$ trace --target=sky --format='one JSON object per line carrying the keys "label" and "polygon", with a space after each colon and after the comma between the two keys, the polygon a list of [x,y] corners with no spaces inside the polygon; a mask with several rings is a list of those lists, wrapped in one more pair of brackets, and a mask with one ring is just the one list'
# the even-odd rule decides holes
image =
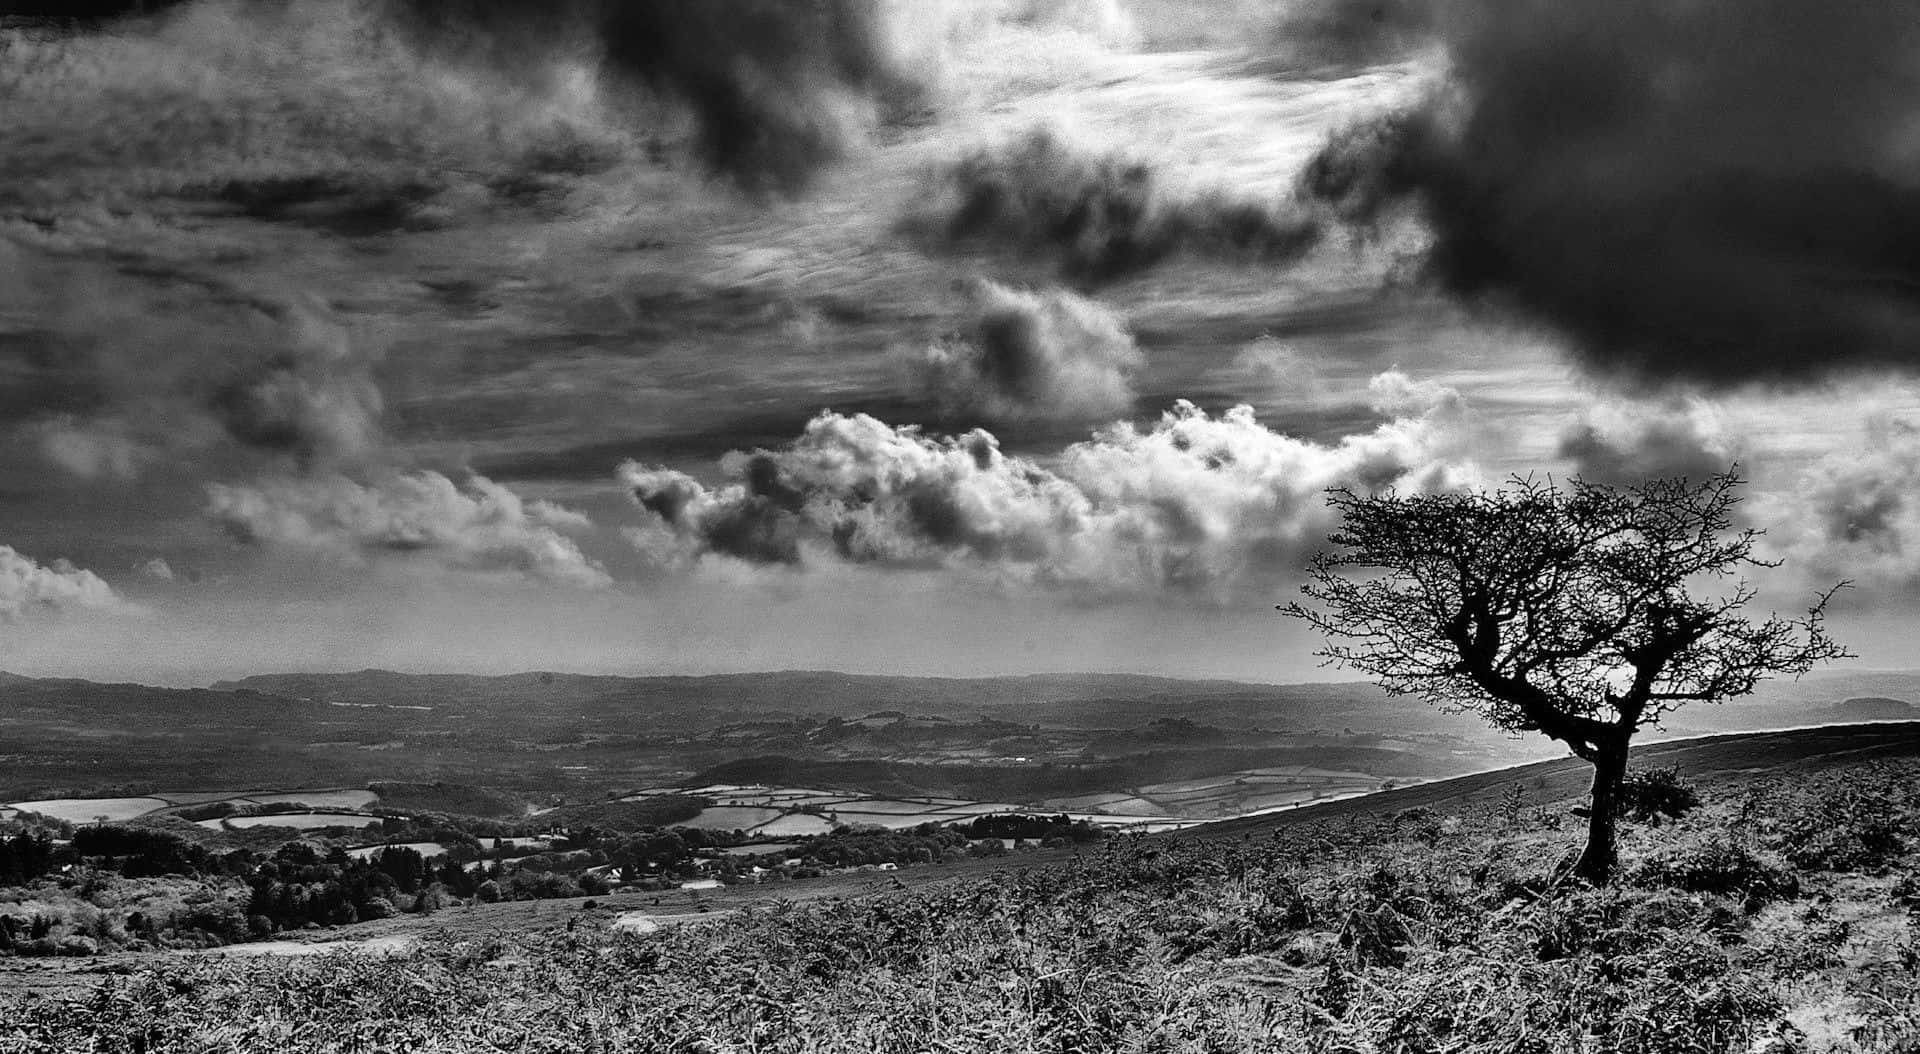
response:
{"label": "sky", "polygon": [[1544,475],[1621,484],[1737,468],[1747,482],[1740,524],[1762,530],[1761,603],[1792,612],[1842,578],[1831,626],[1868,667],[1910,667],[1920,599],[1920,26],[1903,2],[1585,0],[780,0],[495,2],[188,0],[144,17],[61,31],[19,21],[0,32],[0,667],[20,673],[187,684],[271,669],[694,672],[802,668],[952,675],[1088,670],[1291,681],[1323,678],[1307,629],[1278,615],[1331,528],[1326,489],[1444,491]]}

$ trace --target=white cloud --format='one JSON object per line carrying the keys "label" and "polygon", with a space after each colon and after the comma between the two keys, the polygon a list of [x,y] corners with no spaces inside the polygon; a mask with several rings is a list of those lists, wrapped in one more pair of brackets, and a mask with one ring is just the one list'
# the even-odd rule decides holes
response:
{"label": "white cloud", "polygon": [[138,564],[136,569],[142,576],[158,581],[171,582],[176,579],[176,574],[170,565],[165,559],[156,556]]}
{"label": "white cloud", "polygon": [[61,558],[45,566],[8,546],[0,545],[0,618],[11,620],[34,610],[75,608],[114,609],[125,607],[125,603],[106,582],[90,571],[82,569]]}
{"label": "white cloud", "polygon": [[1843,577],[1854,582],[1860,595],[1870,600],[1920,591],[1920,423],[1885,415],[1866,422],[1860,442],[1844,452],[1831,453],[1815,462],[1790,489],[1764,494],[1755,501],[1752,518],[1768,527],[1764,544],[1770,555],[1785,559],[1788,568],[1823,586]]}
{"label": "white cloud", "polygon": [[233,536],[249,543],[294,547],[360,558],[416,558],[461,571],[516,573],[543,580],[589,588],[605,587],[611,579],[566,533],[591,526],[584,515],[546,502],[525,502],[508,488],[476,475],[459,484],[437,472],[419,471],[385,475],[366,485],[342,476],[271,480],[253,485],[209,485],[210,515]]}
{"label": "white cloud", "polygon": [[124,422],[114,420],[84,423],[69,416],[40,422],[28,429],[45,459],[72,476],[89,481],[107,480],[124,481],[135,478],[144,464],[152,458],[152,451],[127,433]]}
{"label": "white cloud", "polygon": [[986,575],[995,581],[1093,598],[1166,595],[1209,604],[1270,593],[1321,545],[1330,523],[1324,492],[1329,488],[1431,490],[1460,486],[1477,475],[1460,450],[1458,399],[1436,387],[1418,412],[1328,445],[1294,438],[1262,426],[1244,405],[1213,416],[1183,401],[1146,429],[1118,423],[1044,461],[1004,454],[993,434],[978,429],[956,437],[929,436],[914,426],[895,427],[865,415],[820,414],[787,448],[729,455],[720,466],[730,482],[711,488],[683,472],[628,463],[620,473],[649,518],[628,536],[650,556],[668,565],[710,559],[789,567],[843,562],[893,568],[937,568]]}

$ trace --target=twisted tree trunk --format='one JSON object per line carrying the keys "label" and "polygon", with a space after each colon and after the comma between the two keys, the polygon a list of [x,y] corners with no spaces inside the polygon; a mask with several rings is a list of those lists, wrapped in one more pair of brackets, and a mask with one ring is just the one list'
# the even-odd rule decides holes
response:
{"label": "twisted tree trunk", "polygon": [[1608,885],[1617,858],[1616,825],[1620,789],[1627,768],[1628,746],[1623,736],[1619,741],[1599,744],[1590,760],[1594,767],[1590,806],[1588,840],[1574,872],[1596,886]]}

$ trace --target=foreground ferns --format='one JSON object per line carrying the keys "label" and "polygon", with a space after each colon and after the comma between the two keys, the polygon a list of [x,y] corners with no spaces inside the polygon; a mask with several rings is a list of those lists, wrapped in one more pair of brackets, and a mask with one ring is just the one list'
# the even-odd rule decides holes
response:
{"label": "foreground ferns", "polygon": [[1627,828],[1625,881],[1599,890],[1562,878],[1565,836],[1501,814],[1382,816],[1299,827],[1256,841],[1115,840],[1071,862],[951,881],[881,896],[708,915],[632,936],[592,921],[573,930],[429,941],[405,956],[234,960],[183,957],[167,968],[112,980],[78,1001],[30,999],[0,1009],[0,1051],[901,1051],[1587,1051],[1910,1050],[1920,1028],[1920,947],[1909,907],[1914,856],[1895,857],[1883,874],[1790,865],[1804,847],[1801,813],[1830,794],[1847,811],[1863,796],[1882,803],[1867,819],[1920,828],[1920,762],[1851,767],[1800,781],[1789,796],[1757,784],[1745,799],[1723,793],[1682,820]]}

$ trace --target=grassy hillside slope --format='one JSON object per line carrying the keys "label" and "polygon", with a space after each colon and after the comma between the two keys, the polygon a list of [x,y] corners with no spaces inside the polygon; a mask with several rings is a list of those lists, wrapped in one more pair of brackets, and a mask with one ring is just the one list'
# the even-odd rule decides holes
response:
{"label": "grassy hillside slope", "polygon": [[1599,891],[1560,878],[1577,835],[1546,795],[1577,786],[1577,771],[1548,766],[1508,772],[1385,795],[1208,828],[1215,837],[1119,839],[1078,859],[1032,856],[1001,867],[900,872],[903,886],[882,894],[797,904],[757,897],[732,912],[621,928],[607,910],[549,912],[544,927],[487,930],[465,924],[398,956],[251,960],[176,959],[71,1000],[28,1000],[0,1009],[0,1050],[63,1050],[1128,1051],[1913,1051],[1920,1042],[1920,744],[1915,728],[1873,727],[1678,743],[1666,754],[1701,784],[1707,804],[1682,820],[1625,830],[1621,882]]}
{"label": "grassy hillside slope", "polygon": [[[1920,755],[1920,722],[1887,722],[1756,733],[1742,733],[1640,743],[1633,748],[1632,769],[1677,768],[1686,779],[1720,789],[1723,794],[1759,779],[1791,779],[1829,768]],[[1198,839],[1263,835],[1275,828],[1418,808],[1465,812],[1495,808],[1518,786],[1526,807],[1564,806],[1586,800],[1592,769],[1582,760],[1566,757],[1269,814],[1201,825],[1168,837]]]}

